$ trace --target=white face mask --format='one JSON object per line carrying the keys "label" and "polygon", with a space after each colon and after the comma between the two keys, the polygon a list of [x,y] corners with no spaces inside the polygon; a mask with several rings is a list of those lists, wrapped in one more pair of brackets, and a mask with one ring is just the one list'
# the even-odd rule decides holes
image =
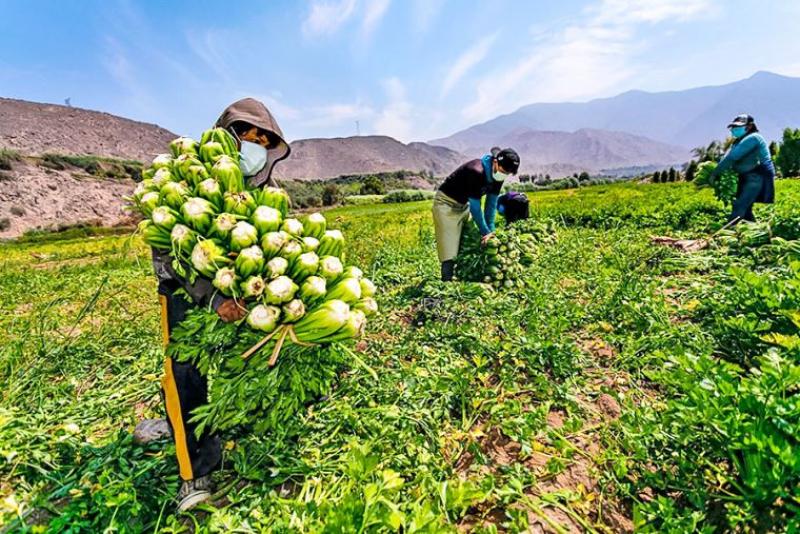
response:
{"label": "white face mask", "polygon": [[259,144],[242,140],[240,151],[240,168],[244,176],[249,177],[254,176],[266,166],[267,162],[267,149]]}
{"label": "white face mask", "polygon": [[501,182],[505,180],[508,176],[508,174],[498,171],[494,172],[492,176],[495,181]]}

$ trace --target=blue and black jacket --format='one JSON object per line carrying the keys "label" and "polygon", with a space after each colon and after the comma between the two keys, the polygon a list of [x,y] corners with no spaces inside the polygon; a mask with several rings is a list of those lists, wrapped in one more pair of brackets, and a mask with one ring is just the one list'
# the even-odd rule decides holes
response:
{"label": "blue and black jacket", "polygon": [[775,169],[772,161],[767,142],[759,132],[752,132],[737,140],[719,162],[714,172],[717,177],[726,170],[731,169],[740,175],[740,182],[739,193],[741,193],[741,182],[747,175],[756,174],[762,181],[762,188],[755,201],[762,203],[774,203],[774,185]]}
{"label": "blue and black jacket", "polygon": [[[486,155],[479,159],[472,160],[462,165],[447,177],[439,188],[442,193],[462,204],[468,204],[471,215],[481,234],[486,235],[494,231],[495,227],[495,218],[499,196],[503,182],[494,180],[492,174],[492,155]],[[482,210],[481,201],[483,196],[487,196]]]}

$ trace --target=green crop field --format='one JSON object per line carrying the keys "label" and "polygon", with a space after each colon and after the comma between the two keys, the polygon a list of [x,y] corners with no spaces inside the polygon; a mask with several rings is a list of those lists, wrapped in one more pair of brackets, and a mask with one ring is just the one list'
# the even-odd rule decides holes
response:
{"label": "green crop field", "polygon": [[546,532],[720,532],[780,532],[800,527],[800,245],[800,181],[782,180],[777,183],[777,205],[757,208],[756,216],[770,223],[767,235],[743,228],[702,252],[684,253],[651,244],[650,236],[702,237],[718,229],[728,213],[709,191],[686,184],[623,184],[532,194],[532,217],[552,223],[556,241],[536,246],[521,289],[499,293],[476,283],[439,284],[429,202],[351,206],[327,211],[329,225],[345,232],[349,257],[377,282],[380,311],[355,349],[363,363],[343,371],[332,391],[274,433],[257,435],[243,428],[224,434],[225,452],[213,504],[176,516],[174,503],[179,481],[172,444],[135,445],[130,434],[139,419],[164,416],[158,389],[163,357],[159,335],[159,308],[148,250],[138,238],[120,235],[0,244],[0,528],[12,532],[524,532],[538,524]]}

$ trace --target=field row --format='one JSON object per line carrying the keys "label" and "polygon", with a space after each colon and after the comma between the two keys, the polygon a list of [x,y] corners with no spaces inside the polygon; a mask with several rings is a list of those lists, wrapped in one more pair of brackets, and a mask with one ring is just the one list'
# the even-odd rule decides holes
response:
{"label": "field row", "polygon": [[[179,483],[172,445],[134,446],[129,434],[138,419],[162,415],[158,381],[162,366],[155,287],[147,249],[136,239],[114,236],[56,242],[1,245],[0,375],[5,386],[0,411],[0,523],[33,531],[236,531],[372,532],[525,531],[538,525],[547,532],[692,531],[786,529],[800,506],[800,483],[798,333],[800,293],[794,249],[778,240],[734,235],[723,245],[689,255],[652,245],[651,235],[703,236],[716,230],[727,214],[709,193],[685,184],[624,185],[532,194],[532,216],[555,224],[555,243],[538,245],[523,288],[499,293],[478,284],[439,284],[429,202],[338,208],[325,214],[347,237],[348,253],[384,291],[378,296],[382,311],[356,349],[364,364],[347,370],[326,400],[312,403],[279,432],[258,436],[244,429],[224,435],[226,452],[214,504],[191,516],[173,515],[173,499]],[[778,183],[778,204],[756,213],[772,221],[772,234],[790,240],[800,237],[800,183],[784,181]]]}

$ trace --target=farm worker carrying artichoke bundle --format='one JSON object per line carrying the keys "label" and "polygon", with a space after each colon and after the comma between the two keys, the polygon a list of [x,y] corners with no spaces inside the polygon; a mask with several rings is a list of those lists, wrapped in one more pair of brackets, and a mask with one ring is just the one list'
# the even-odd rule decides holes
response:
{"label": "farm worker carrying artichoke bundle", "polygon": [[[217,469],[221,459],[220,438],[207,432],[197,438],[194,425],[189,420],[194,409],[208,402],[207,380],[193,364],[176,362],[167,357],[162,385],[168,420],[146,420],[137,425],[134,437],[141,443],[167,438],[171,433],[174,438],[180,475],[183,482],[178,494],[179,510],[187,510],[210,498],[210,473]],[[277,186],[271,175],[275,164],[289,156],[290,148],[273,116],[261,102],[251,98],[245,98],[232,104],[223,111],[215,126],[231,133],[236,142],[239,153],[239,168],[252,187]],[[233,299],[224,297],[213,287],[211,280],[198,276],[193,284],[175,272],[169,253],[153,249],[153,263],[158,282],[158,290],[161,307],[162,336],[165,347],[170,341],[170,333],[185,317],[189,308],[210,305],[225,322],[238,321],[246,315],[246,310]],[[219,143],[213,141],[202,144],[200,150],[217,150]],[[191,297],[191,303],[178,293],[181,289]]]}
{"label": "farm worker carrying artichoke bundle", "polygon": [[[454,275],[455,259],[458,253],[463,224],[469,213],[479,230],[484,244],[493,236],[494,224],[500,190],[506,178],[517,173],[520,163],[520,158],[516,151],[510,148],[503,149],[493,148],[490,154],[463,164],[450,174],[439,187],[435,195],[432,209],[436,236],[438,257],[441,264],[441,277],[443,281],[451,281]],[[485,195],[486,199],[482,210],[480,201]]]}
{"label": "farm worker carrying artichoke bundle", "polygon": [[728,126],[734,141],[730,149],[718,163],[712,174],[712,180],[717,178],[726,170],[731,169],[739,175],[738,187],[729,222],[739,219],[750,221],[756,221],[752,210],[754,203],[773,203],[775,194],[774,186],[775,170],[769,150],[767,142],[759,132],[753,117],[746,114],[736,116]]}
{"label": "farm worker carrying artichoke bundle", "polygon": [[503,216],[508,224],[521,220],[529,219],[529,201],[526,195],[519,192],[511,191],[499,197],[497,207],[497,212]]}

